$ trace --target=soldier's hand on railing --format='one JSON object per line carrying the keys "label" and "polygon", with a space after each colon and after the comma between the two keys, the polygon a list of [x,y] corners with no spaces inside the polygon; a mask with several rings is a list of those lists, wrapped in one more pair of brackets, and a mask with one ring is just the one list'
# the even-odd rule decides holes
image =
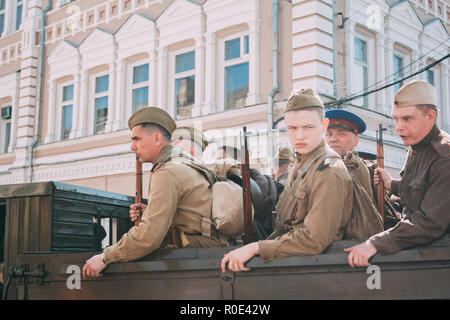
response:
{"label": "soldier's hand on railing", "polygon": [[105,262],[103,253],[94,256],[87,260],[83,268],[82,273],[83,279],[87,279],[89,277],[93,277],[93,278],[102,276],[101,272],[105,269],[107,265]]}
{"label": "soldier's hand on railing", "polygon": [[382,168],[377,168],[374,170],[374,174],[373,178],[375,185],[378,185],[382,178],[382,180],[384,184],[384,188],[388,190],[389,192],[391,189],[391,182],[392,178],[387,170],[386,170]]}
{"label": "soldier's hand on railing", "polygon": [[130,218],[133,223],[140,219],[144,210],[146,209],[146,205],[145,205],[141,203],[137,203],[139,204],[134,204],[130,205],[130,211],[129,209]]}

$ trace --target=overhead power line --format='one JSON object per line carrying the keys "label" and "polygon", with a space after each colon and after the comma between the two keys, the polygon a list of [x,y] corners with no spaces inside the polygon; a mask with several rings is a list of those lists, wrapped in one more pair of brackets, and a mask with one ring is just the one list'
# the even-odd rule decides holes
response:
{"label": "overhead power line", "polygon": [[433,67],[441,62],[446,59],[450,57],[450,54],[447,54],[447,55],[434,62],[418,71],[403,78],[376,89],[368,91],[362,94],[357,95],[347,98],[341,99],[334,101],[328,102],[324,104],[327,107],[332,107],[337,105],[341,105],[349,102],[353,100],[361,98],[368,95],[379,91],[395,85],[404,81]]}

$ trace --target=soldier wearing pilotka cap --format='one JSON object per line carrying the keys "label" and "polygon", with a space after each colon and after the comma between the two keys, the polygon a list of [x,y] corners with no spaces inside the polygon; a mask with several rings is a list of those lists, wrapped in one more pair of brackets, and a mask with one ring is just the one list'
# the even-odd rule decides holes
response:
{"label": "soldier wearing pilotka cap", "polygon": [[339,155],[326,144],[323,137],[329,121],[324,116],[324,109],[323,104],[315,90],[308,88],[298,90],[293,91],[287,102],[285,109],[285,120],[289,139],[296,152],[294,165],[289,174],[285,189],[281,195],[276,207],[277,217],[277,224],[275,230],[267,239],[249,244],[226,254],[222,260],[221,268],[224,273],[227,264],[232,271],[244,271],[249,269],[243,265],[250,259],[258,253],[265,262],[289,256],[319,254],[335,240],[343,239],[345,227],[351,216],[353,197],[352,179]]}
{"label": "soldier wearing pilotka cap", "polygon": [[116,243],[104,249],[103,253],[92,257],[86,263],[83,269],[83,276],[97,277],[107,264],[115,262],[124,262],[138,259],[149,254],[162,246],[193,247],[215,247],[227,245],[228,241],[226,237],[214,228],[211,222],[211,216],[212,196],[210,188],[214,177],[209,170],[189,155],[175,151],[171,145],[171,135],[177,126],[168,113],[158,107],[148,107],[140,110],[131,116],[128,122],[132,135],[132,143],[131,148],[142,163],[147,162],[152,163],[152,179],[148,196],[151,200],[142,215],[141,223],[133,227]]}
{"label": "soldier wearing pilotka cap", "polygon": [[450,136],[436,126],[437,108],[436,90],[432,85],[422,80],[416,80],[405,84],[394,97],[392,114],[398,134],[408,148],[406,162],[400,174],[401,179],[392,179],[386,170],[378,168],[374,178],[376,185],[383,178],[384,186],[392,194],[400,197],[404,205],[402,219],[394,227],[373,236],[363,243],[344,250],[349,253],[348,261],[351,266],[367,266],[371,264],[367,261],[378,252],[382,254],[392,254],[404,248],[426,244],[442,236],[448,229],[450,222]]}
{"label": "soldier wearing pilotka cap", "polygon": [[204,134],[199,130],[193,127],[179,127],[174,130],[171,137],[172,145],[173,146],[180,149],[190,154],[198,160],[203,162],[203,152],[208,145],[208,142]]}

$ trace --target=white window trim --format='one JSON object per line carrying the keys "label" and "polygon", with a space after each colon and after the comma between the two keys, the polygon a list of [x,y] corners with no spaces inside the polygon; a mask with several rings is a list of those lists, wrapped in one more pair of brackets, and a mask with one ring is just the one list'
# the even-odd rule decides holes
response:
{"label": "white window trim", "polygon": [[[26,0],[22,0],[20,4],[18,1],[19,0],[14,0],[13,13],[13,17],[12,22],[13,20],[13,26],[12,24],[11,28],[13,31],[17,31],[21,29],[21,26],[23,26],[23,21],[25,10],[25,4]],[[17,18],[18,20],[17,13],[17,7],[20,5],[18,4],[22,5],[22,21],[20,26],[16,30]]]}
{"label": "white window trim", "polygon": [[[375,61],[375,39],[369,36],[364,33],[355,30],[354,35],[352,40],[354,43],[355,39],[353,38],[358,38],[366,42],[367,46],[367,66],[366,64],[368,75],[368,88],[375,83],[375,72],[373,72],[374,68],[373,64]],[[372,94],[367,96],[368,101],[366,106],[361,106],[370,109],[375,109],[376,105],[375,104],[375,95]],[[352,94],[356,94],[360,90],[355,89],[355,82],[353,81],[351,82],[352,90]],[[355,55],[353,51],[353,59],[352,63],[362,65],[359,61],[358,63]],[[354,51],[354,44],[353,49]]]}
{"label": "white window trim", "polygon": [[111,98],[109,95],[111,84],[111,78],[108,79],[108,85],[109,89],[100,93],[95,93],[95,79],[99,77],[107,75],[110,77],[109,70],[105,70],[100,72],[90,75],[89,80],[89,89],[90,95],[89,104],[88,127],[88,133],[91,135],[101,134],[106,133],[106,126],[104,132],[98,133],[95,132],[95,99],[101,97],[108,96],[108,111],[111,104]]}
{"label": "white window trim", "polygon": [[[12,130],[13,130],[12,117],[9,119],[0,119],[0,138],[1,136],[0,143],[0,154],[5,154],[9,152],[9,150],[12,144],[12,137],[13,139]],[[7,146],[5,145],[6,131],[6,126],[9,122],[10,126],[10,138],[9,145]],[[1,105],[1,108],[8,106],[12,106],[12,104],[10,103],[6,103]],[[5,147],[8,147],[7,152],[5,153]]]}
{"label": "white window trim", "polygon": [[[62,108],[67,105],[72,104],[72,126],[71,133],[74,129],[73,126],[73,122],[75,115],[75,85],[74,81],[70,80],[57,85],[56,101],[56,120],[55,137],[55,141],[66,141],[62,139]],[[72,100],[67,101],[63,102],[63,88],[70,85],[74,85],[74,96]],[[69,137],[67,140],[71,138]]]}
{"label": "white window trim", "polygon": [[[169,98],[168,96],[169,113],[172,114],[175,119],[177,119],[176,107],[175,98],[175,83],[176,79],[194,75],[196,77],[196,69],[198,68],[198,64],[203,62],[197,62],[195,59],[195,65],[194,69],[182,72],[176,75],[175,70],[176,63],[175,62],[176,56],[182,54],[193,51],[196,58],[196,50],[195,46],[188,46],[180,49],[174,50],[169,52],[169,69],[168,92]],[[194,109],[201,102],[195,99],[194,104]],[[195,87],[195,93],[199,88]]]}
{"label": "white window trim", "polygon": [[10,9],[9,7],[10,1],[6,0],[4,0],[5,2],[5,7],[4,9],[0,9],[0,15],[4,14],[4,20],[3,25],[4,29],[2,33],[1,32],[0,37],[2,37],[9,33],[9,29],[8,27],[10,14],[9,16],[8,12]]}
{"label": "white window trim", "polygon": [[[217,83],[218,87],[217,94],[217,112],[225,111],[225,68],[229,66],[235,65],[247,62],[249,63],[249,77],[248,81],[249,85],[249,91],[247,95],[247,100],[250,93],[250,82],[252,78],[250,71],[250,54],[252,50],[252,45],[250,39],[249,30],[245,30],[240,32],[234,33],[224,37],[221,37],[218,42],[218,54],[219,64]],[[240,57],[225,62],[225,42],[236,38],[240,38],[240,47],[241,53]],[[244,40],[245,36],[249,36],[249,47],[248,45],[249,52],[245,54],[244,51]],[[245,105],[248,105],[248,101],[246,101]]]}
{"label": "white window trim", "polygon": [[[142,59],[137,61],[136,61],[127,65],[126,90],[127,94],[126,95],[126,101],[127,111],[126,109],[127,119],[131,116],[133,112],[132,107],[133,89],[136,89],[148,86],[148,103],[150,105],[152,88],[151,85],[152,74],[151,65],[148,59]],[[149,70],[148,81],[141,82],[137,84],[133,84],[133,71],[134,67],[138,66],[148,64],[149,66]]]}

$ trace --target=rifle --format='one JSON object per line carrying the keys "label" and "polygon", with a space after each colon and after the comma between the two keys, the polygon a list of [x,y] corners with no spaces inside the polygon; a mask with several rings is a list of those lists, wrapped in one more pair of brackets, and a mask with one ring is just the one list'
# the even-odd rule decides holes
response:
{"label": "rifle", "polygon": [[[140,162],[138,157],[136,157],[136,189],[135,204],[140,203],[142,203],[142,175],[143,177],[142,168],[142,163]],[[139,217],[135,222],[135,227],[136,225],[137,227],[141,220]]]}
{"label": "rifle", "polygon": [[[382,132],[387,130],[388,129],[382,127],[382,124],[379,124],[379,130],[376,131],[377,137],[377,168],[384,168],[384,154],[383,141]],[[385,203],[384,184],[382,179],[380,179],[380,182],[377,187],[377,202],[378,210],[382,218],[384,225],[385,217]]]}
{"label": "rifle", "polygon": [[244,137],[244,162],[241,166],[242,181],[243,195],[244,223],[245,238],[244,239],[245,244],[252,242],[253,229],[252,212],[252,205],[251,192],[250,179],[249,156],[247,141],[247,135],[246,126],[243,127]]}

